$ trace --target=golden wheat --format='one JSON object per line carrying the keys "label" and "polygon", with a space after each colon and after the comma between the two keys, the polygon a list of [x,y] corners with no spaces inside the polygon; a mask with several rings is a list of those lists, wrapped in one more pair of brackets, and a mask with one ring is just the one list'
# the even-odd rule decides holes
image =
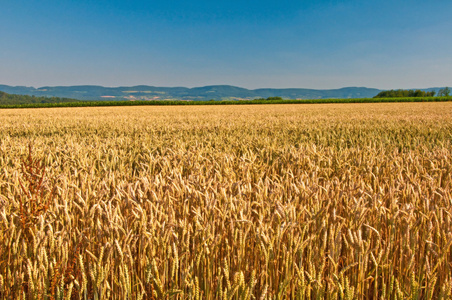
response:
{"label": "golden wheat", "polygon": [[354,104],[304,105],[76,108],[0,110],[0,298],[5,299],[450,299],[452,279],[452,103],[405,103],[401,104]]}

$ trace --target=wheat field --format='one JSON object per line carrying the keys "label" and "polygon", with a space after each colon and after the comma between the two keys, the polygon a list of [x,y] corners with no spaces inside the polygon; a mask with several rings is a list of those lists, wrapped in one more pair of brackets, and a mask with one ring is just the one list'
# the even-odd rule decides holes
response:
{"label": "wheat field", "polygon": [[0,299],[399,299],[452,299],[452,102],[442,103],[409,103],[227,106],[118,107],[0,110]]}

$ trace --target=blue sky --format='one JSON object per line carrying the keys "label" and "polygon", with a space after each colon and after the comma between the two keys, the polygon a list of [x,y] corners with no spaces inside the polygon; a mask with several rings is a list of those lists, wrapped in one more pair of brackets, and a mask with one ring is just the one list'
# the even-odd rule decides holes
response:
{"label": "blue sky", "polygon": [[0,84],[34,86],[73,85],[88,84],[110,86],[145,85],[190,87],[219,84],[227,84],[250,88],[272,87],[277,88],[316,88],[325,89],[349,86],[365,86],[385,89],[396,88],[422,88],[452,85],[452,0],[408,1],[395,0],[365,1],[307,1],[229,0],[191,1],[169,0],[164,1],[76,0],[0,0]]}

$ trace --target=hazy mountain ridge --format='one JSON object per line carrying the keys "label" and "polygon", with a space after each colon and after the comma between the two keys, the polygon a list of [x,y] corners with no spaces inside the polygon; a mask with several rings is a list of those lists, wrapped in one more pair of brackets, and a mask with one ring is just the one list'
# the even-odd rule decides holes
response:
{"label": "hazy mountain ridge", "polygon": [[142,85],[126,87],[108,87],[88,85],[78,86],[56,86],[52,87],[48,86],[36,88],[32,87],[0,85],[0,91],[12,94],[32,95],[36,96],[72,98],[82,100],[162,100],[166,99],[179,100],[201,100],[246,99],[264,98],[277,96],[288,99],[310,99],[333,98],[363,98],[372,97],[379,93],[381,90],[361,87],[352,87],[339,89],[325,90],[305,89],[299,88],[277,89],[266,88],[253,90],[227,85],[216,85],[192,88],[180,87],[161,87]]}
{"label": "hazy mountain ridge", "polygon": [[[273,97],[277,96],[286,99],[314,99],[337,98],[371,98],[383,90],[363,87],[347,87],[338,89],[320,90],[316,89],[294,88],[276,89],[272,88],[250,89],[227,85],[216,85],[190,88],[184,87],[159,87],[146,85],[114,87],[107,87],[92,85],[68,86],[46,86],[38,88],[22,86],[18,86],[0,85],[0,90],[10,94],[33,95],[37,97],[52,97],[71,98],[81,100],[175,100],[193,100],[198,101],[214,99],[214,100],[235,99],[249,99]],[[438,90],[441,88],[430,88],[425,90]]]}

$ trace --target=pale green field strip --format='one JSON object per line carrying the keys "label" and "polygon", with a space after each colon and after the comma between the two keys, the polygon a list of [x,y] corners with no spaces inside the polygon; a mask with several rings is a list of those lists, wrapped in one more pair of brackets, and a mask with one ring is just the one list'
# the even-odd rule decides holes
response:
{"label": "pale green field strip", "polygon": [[251,100],[229,101],[181,101],[177,100],[171,101],[162,100],[154,101],[96,101],[53,103],[38,103],[28,104],[6,105],[0,105],[0,109],[17,108],[35,108],[58,107],[92,107],[115,106],[169,106],[180,105],[184,106],[191,105],[247,105],[270,104],[315,104],[338,103],[382,103],[405,102],[447,102],[452,101],[452,97],[409,97],[407,98],[368,98],[346,99],[317,99],[295,100]]}

